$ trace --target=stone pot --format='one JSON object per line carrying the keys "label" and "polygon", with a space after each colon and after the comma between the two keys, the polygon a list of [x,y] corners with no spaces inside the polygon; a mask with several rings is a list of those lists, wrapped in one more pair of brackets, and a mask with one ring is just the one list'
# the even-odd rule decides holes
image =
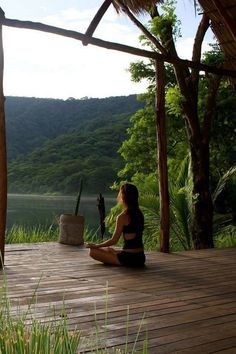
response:
{"label": "stone pot", "polygon": [[59,223],[59,242],[64,244],[73,245],[82,245],[84,244],[84,240],[83,238],[85,221],[84,216],[81,215],[63,214],[60,216]]}

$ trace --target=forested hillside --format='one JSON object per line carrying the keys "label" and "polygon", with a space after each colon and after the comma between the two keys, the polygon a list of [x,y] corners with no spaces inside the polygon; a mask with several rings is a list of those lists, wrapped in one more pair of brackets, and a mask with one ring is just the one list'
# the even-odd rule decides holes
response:
{"label": "forested hillside", "polygon": [[126,130],[130,123],[130,118],[138,109],[142,107],[144,103],[137,101],[135,94],[127,97],[111,97],[104,99],[85,99],[77,100],[73,99],[63,100],[16,97],[6,97],[6,117],[8,156],[9,192],[28,193],[64,193],[71,194],[77,191],[80,177],[84,180],[85,191],[91,193],[108,192],[111,184],[116,178],[117,172],[121,166],[121,158],[117,151],[126,135]]}

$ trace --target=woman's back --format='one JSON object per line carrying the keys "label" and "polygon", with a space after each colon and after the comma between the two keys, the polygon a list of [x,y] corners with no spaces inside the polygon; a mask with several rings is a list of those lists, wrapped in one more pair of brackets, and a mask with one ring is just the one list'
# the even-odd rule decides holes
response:
{"label": "woman's back", "polygon": [[138,208],[136,209],[127,209],[125,213],[126,217],[126,222],[128,222],[127,224],[125,223],[123,227],[123,231],[124,243],[123,249],[132,249],[143,248],[142,233],[143,233],[144,225],[144,218],[142,213],[140,209]]}

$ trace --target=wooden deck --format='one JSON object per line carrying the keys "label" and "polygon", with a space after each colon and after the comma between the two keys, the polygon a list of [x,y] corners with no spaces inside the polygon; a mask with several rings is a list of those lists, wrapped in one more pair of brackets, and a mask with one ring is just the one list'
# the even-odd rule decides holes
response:
{"label": "wooden deck", "polygon": [[[37,288],[37,303],[31,309],[41,321],[49,321],[53,318],[60,319],[64,307],[70,328],[78,327],[86,337],[99,325],[101,347],[106,342],[108,353],[112,353],[112,347],[122,348],[128,342],[130,354],[139,330],[140,334],[137,340],[136,349],[141,348],[146,337],[149,353],[202,353],[236,353],[236,248],[194,251],[169,254],[147,253],[147,266],[143,269],[129,269],[105,266],[89,259],[87,249],[53,243],[10,245],[6,246],[5,269],[13,312],[26,310],[34,292]],[[4,274],[1,272],[1,283]]]}

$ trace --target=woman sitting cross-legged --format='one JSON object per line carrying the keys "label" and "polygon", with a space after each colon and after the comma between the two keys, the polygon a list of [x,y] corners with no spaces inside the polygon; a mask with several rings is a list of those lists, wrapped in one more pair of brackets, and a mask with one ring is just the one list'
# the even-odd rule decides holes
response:
{"label": "woman sitting cross-legged", "polygon": [[[110,239],[99,244],[91,243],[87,243],[85,247],[90,248],[90,256],[96,260],[108,264],[131,267],[139,267],[144,266],[145,262],[144,245],[143,247],[142,235],[144,227],[144,218],[143,214],[139,208],[138,199],[138,189],[132,184],[126,183],[122,185],[118,194],[118,200],[122,205],[124,210],[117,218],[116,223],[116,227],[112,237]],[[111,247],[117,243],[123,233],[124,243],[123,250],[116,250]]]}

